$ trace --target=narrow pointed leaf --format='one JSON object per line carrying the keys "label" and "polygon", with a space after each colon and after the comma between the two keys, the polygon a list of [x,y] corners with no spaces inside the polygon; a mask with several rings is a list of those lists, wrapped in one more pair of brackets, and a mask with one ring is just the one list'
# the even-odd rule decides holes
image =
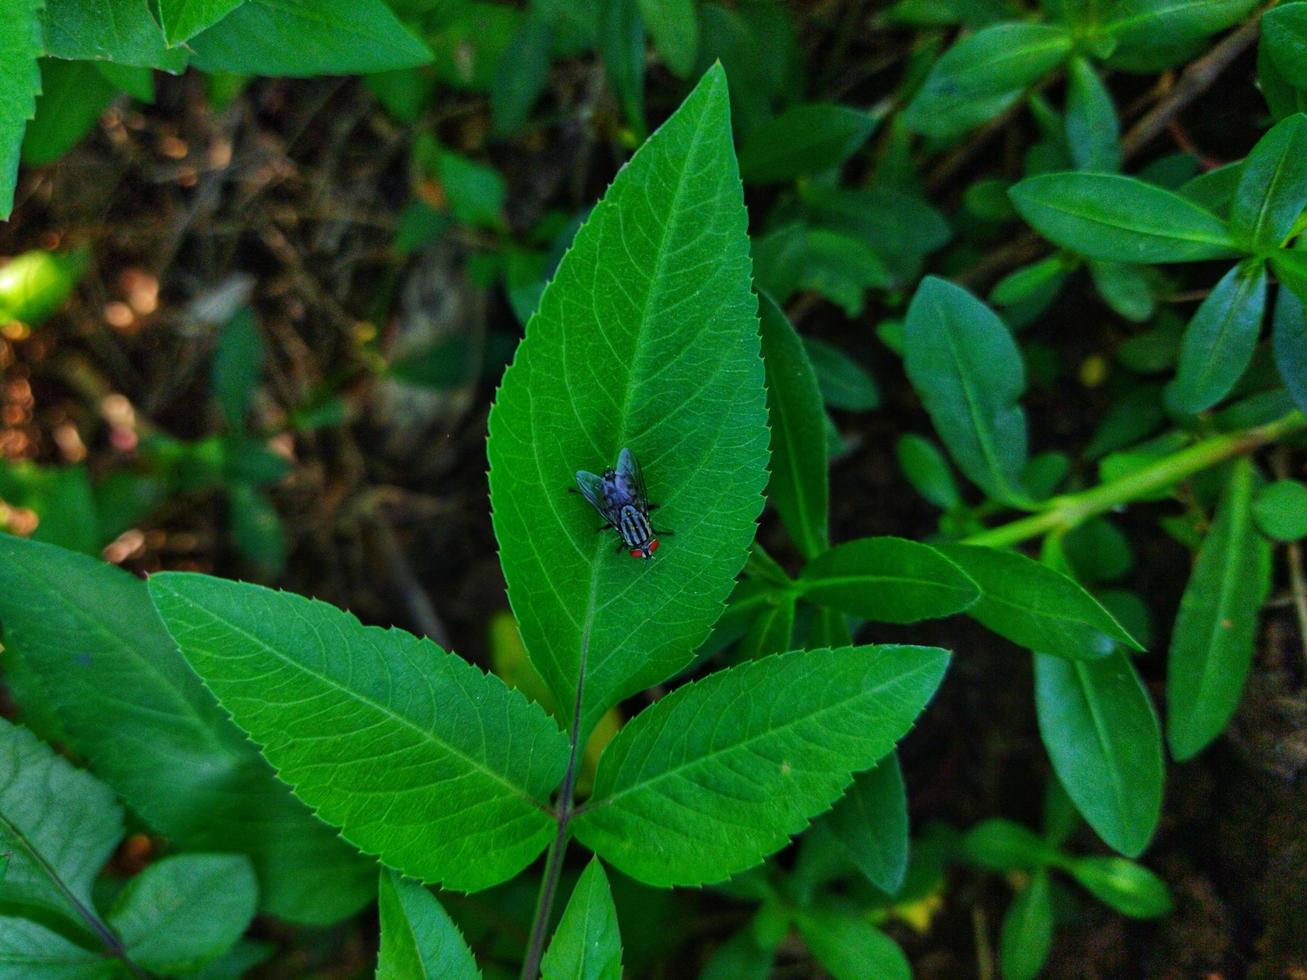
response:
{"label": "narrow pointed leaf", "polygon": [[1160,816],[1164,781],[1164,768],[1160,726],[1152,704],[1129,658],[1120,651],[1102,660],[1087,662],[1035,653],[1036,705],[1041,736],[1063,787],[1087,821],[1108,845],[1131,858],[1140,854],[1150,841]]}
{"label": "narrow pointed leaf", "polygon": [[1288,393],[1300,411],[1307,413],[1307,312],[1304,308],[1304,301],[1296,294],[1282,287],[1277,294],[1273,325],[1272,343],[1276,367]]}
{"label": "narrow pointed leaf", "polygon": [[854,773],[871,767],[905,734],[942,679],[949,654],[936,648],[887,646],[793,652],[748,663],[681,687],[640,714],[617,735],[600,760],[593,795],[574,821],[577,838],[624,872],[653,886],[688,885],[719,881],[756,864],[801,830],[843,792]]}
{"label": "narrow pointed leaf", "polygon": [[176,45],[187,40],[216,23],[244,2],[244,0],[158,0],[159,16],[168,45]]}
{"label": "narrow pointed leaf", "polygon": [[125,973],[121,962],[106,958],[102,953],[89,950],[77,945],[35,921],[0,916],[0,973],[24,980],[123,980]]}
{"label": "narrow pointed leaf", "polygon": [[837,980],[864,980],[868,977],[875,977],[879,980],[911,980],[913,974],[907,957],[895,941],[876,928],[865,918],[843,909],[829,908],[801,914],[797,920],[800,934],[818,962]]}
{"label": "narrow pointed leaf", "polygon": [[906,789],[897,754],[891,753],[871,770],[857,775],[851,788],[834,806],[826,820],[831,833],[870,882],[886,894],[894,895],[902,884],[907,868],[909,845],[909,828]]}
{"label": "narrow pointed leaf", "polygon": [[1178,760],[1192,758],[1220,734],[1236,708],[1251,663],[1260,608],[1269,590],[1271,546],[1254,528],[1251,505],[1257,479],[1251,462],[1245,458],[1234,464],[1216,518],[1201,547],[1182,600],[1172,636],[1167,673],[1167,734],[1172,753]]}
{"label": "narrow pointed leaf", "polygon": [[1289,3],[1269,12],[1262,18],[1263,42],[1271,58],[1286,80],[1299,89],[1307,89],[1307,8],[1295,3]]}
{"label": "narrow pointed leaf", "polygon": [[1260,139],[1245,161],[1232,203],[1231,224],[1234,233],[1253,247],[1277,247],[1282,245],[1307,205],[1307,115],[1297,113],[1280,121]]}
{"label": "narrow pointed leaf", "polygon": [[[545,292],[492,408],[488,449],[494,525],[509,595],[529,653],[569,723],[582,675],[586,684],[580,694],[582,739],[606,710],[624,697],[665,679],[687,664],[720,612],[753,537],[766,479],[768,432],[755,300],[750,289],[746,216],[731,146],[726,79],[715,67],[664,125],[646,141],[592,212]],[[566,493],[578,469],[597,471],[613,466],[621,448],[630,448],[641,462],[657,527],[674,531],[651,562],[614,553],[615,536],[596,533],[596,515],[581,497]]]}
{"label": "narrow pointed leaf", "polygon": [[937,549],[956,563],[978,586],[982,595],[966,612],[989,629],[1028,649],[1043,651],[1075,659],[1094,659],[1110,655],[1118,642],[1139,650],[1139,644],[1097,600],[1068,576],[1018,553],[962,544],[941,546]]}
{"label": "narrow pointed leaf", "polygon": [[673,74],[683,78],[691,75],[698,52],[700,29],[694,0],[639,0],[639,9],[655,48]]}
{"label": "narrow pointed leaf", "polygon": [[1018,401],[1025,389],[1024,363],[1008,328],[989,307],[961,287],[932,276],[924,279],[911,302],[904,328],[904,356],[907,375],[959,469],[993,498],[1009,501],[1021,501],[1020,475],[1027,460],[1026,420]]}
{"label": "narrow pointed leaf", "polygon": [[38,59],[43,52],[40,12],[42,7],[42,0],[19,0],[9,7],[6,15],[0,23],[0,220],[7,220],[12,210],[14,190],[26,123],[35,116],[36,98],[42,87]]}
{"label": "narrow pointed leaf", "polygon": [[1147,868],[1128,859],[1112,856],[1078,857],[1066,867],[1079,883],[1099,899],[1123,915],[1135,918],[1158,918],[1172,909],[1172,900],[1165,882]]}
{"label": "narrow pointed leaf", "polygon": [[403,631],[364,626],[348,612],[299,596],[195,574],[166,572],[150,578],[150,595],[187,661],[299,797],[357,847],[413,877],[467,891],[488,887],[514,875],[544,848],[555,828],[547,803],[566,766],[567,740],[543,710],[465,661]]}
{"label": "narrow pointed leaf", "polygon": [[1074,57],[1068,67],[1066,126],[1067,144],[1077,170],[1093,172],[1116,172],[1120,167],[1119,122],[1111,96],[1099,75],[1090,62],[1082,57]]}
{"label": "narrow pointed leaf", "polygon": [[621,956],[622,952],[617,912],[607,878],[598,859],[593,858],[577,881],[542,963],[541,980],[622,980]]}
{"label": "narrow pointed leaf", "polygon": [[740,150],[740,171],[745,182],[761,184],[782,182],[838,166],[855,153],[870,137],[876,125],[876,116],[850,107],[828,103],[810,103],[793,107],[750,131]]}
{"label": "narrow pointed leaf", "polygon": [[376,980],[477,980],[481,973],[461,933],[434,895],[423,886],[384,868],[380,875],[378,904],[381,928],[381,938]]}
{"label": "narrow pointed leaf", "polygon": [[1229,393],[1252,359],[1265,308],[1267,280],[1265,264],[1258,262],[1250,268],[1237,266],[1225,275],[1203,302],[1185,331],[1175,380],[1166,393],[1172,409],[1192,415],[1213,406]]}
{"label": "narrow pointed leaf", "polygon": [[809,558],[828,547],[828,457],[825,445],[825,415],[817,378],[800,339],[786,317],[771,299],[765,296],[760,301],[762,348],[766,373],[769,414],[771,426],[771,476],[767,494],[802,555]]}
{"label": "narrow pointed leaf", "polygon": [[1015,896],[1004,917],[1000,937],[999,959],[1005,980],[1032,980],[1039,975],[1048,957],[1053,941],[1054,917],[1049,872],[1041,868],[1035,872],[1028,885]]}
{"label": "narrow pointed leaf", "polygon": [[878,622],[909,623],[953,614],[969,607],[979,596],[979,589],[958,565],[929,546],[901,538],[879,537],[845,542],[818,555],[804,567],[797,584],[805,601]]}
{"label": "narrow pointed leaf", "polygon": [[1182,196],[1132,177],[1109,174],[1055,173],[1026,178],[1008,192],[1017,211],[1039,233],[1056,244],[1094,259],[1138,264],[1195,261],[1236,255],[1238,249],[1225,222]]}

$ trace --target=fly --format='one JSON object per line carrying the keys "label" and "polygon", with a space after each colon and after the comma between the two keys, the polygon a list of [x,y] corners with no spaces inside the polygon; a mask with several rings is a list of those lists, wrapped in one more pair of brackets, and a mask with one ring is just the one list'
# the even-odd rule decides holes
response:
{"label": "fly", "polygon": [[619,454],[615,468],[605,470],[602,476],[583,470],[576,472],[576,482],[581,494],[605,520],[599,531],[610,529],[617,531],[620,539],[617,552],[626,549],[632,557],[649,560],[659,546],[658,535],[672,535],[672,531],[660,531],[652,528],[648,515],[660,505],[650,505],[642,473],[638,462],[629,449],[623,448]]}

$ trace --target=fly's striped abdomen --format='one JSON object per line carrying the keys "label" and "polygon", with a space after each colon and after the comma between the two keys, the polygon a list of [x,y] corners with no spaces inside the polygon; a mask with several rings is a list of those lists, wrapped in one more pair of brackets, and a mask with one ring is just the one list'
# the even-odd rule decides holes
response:
{"label": "fly's striped abdomen", "polygon": [[637,507],[628,504],[622,507],[618,516],[617,529],[627,547],[631,549],[640,549],[649,543],[655,536],[647,517]]}

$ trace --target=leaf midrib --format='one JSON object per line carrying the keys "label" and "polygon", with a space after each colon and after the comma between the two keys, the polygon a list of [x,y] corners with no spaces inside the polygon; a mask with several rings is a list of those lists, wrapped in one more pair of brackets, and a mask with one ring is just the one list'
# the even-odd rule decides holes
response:
{"label": "leaf midrib", "polygon": [[[1183,233],[1152,227],[1132,225],[1123,220],[1107,220],[1102,213],[1091,213],[1072,206],[1066,201],[1051,202],[1044,200],[1038,202],[1041,206],[1089,223],[1166,241],[1175,241],[1217,246],[1227,251],[1238,251],[1228,234],[1209,237],[1208,232],[1196,232],[1191,229],[1182,229]],[[1177,208],[1176,214],[1184,213],[1187,217],[1196,218],[1201,215],[1219,224],[1220,220],[1217,216],[1175,195],[1166,195],[1175,198],[1184,206]],[[1120,215],[1112,214],[1112,218],[1120,219]]]}
{"label": "leaf midrib", "polygon": [[1098,703],[1093,694],[1094,688],[1087,678],[1088,664],[1081,661],[1072,661],[1071,665],[1074,671],[1101,750],[1107,763],[1108,777],[1116,803],[1117,831],[1121,838],[1126,837],[1128,826],[1127,795],[1114,744],[1111,740]]}

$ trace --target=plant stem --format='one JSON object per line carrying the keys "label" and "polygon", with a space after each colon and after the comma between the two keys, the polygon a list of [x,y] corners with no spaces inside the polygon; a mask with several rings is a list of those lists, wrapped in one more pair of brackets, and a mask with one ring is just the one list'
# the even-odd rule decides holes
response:
{"label": "plant stem", "polygon": [[1202,470],[1234,457],[1243,455],[1290,434],[1307,428],[1307,418],[1301,412],[1295,411],[1275,421],[1258,427],[1208,438],[1119,478],[1077,493],[1056,497],[1045,511],[967,537],[961,543],[994,547],[1010,546],[1054,531],[1067,532],[1089,518],[1112,510],[1159,490],[1164,489]]}

